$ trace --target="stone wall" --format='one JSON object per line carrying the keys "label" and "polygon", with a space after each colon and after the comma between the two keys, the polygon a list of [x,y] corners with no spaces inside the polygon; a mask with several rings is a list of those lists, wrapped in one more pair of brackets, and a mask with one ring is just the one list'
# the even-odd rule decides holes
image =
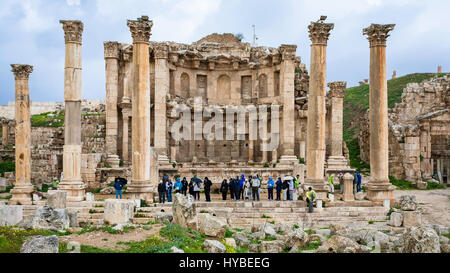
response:
{"label": "stone wall", "polygon": [[[450,76],[426,80],[421,83],[410,83],[403,91],[401,103],[397,103],[394,108],[389,110],[389,175],[415,182],[425,179],[431,179],[435,173],[441,172],[443,182],[447,176],[450,162],[450,143],[449,139],[450,131],[450,85]],[[359,139],[362,160],[369,163],[370,158],[368,113],[361,119],[361,129]]]}

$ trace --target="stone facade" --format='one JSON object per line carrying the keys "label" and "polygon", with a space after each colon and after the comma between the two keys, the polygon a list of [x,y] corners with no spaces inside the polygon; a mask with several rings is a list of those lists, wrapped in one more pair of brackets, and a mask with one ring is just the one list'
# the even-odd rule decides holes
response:
{"label": "stone facade", "polygon": [[[389,110],[389,174],[395,177],[414,182],[422,181],[422,179],[430,180],[432,177],[442,183],[447,183],[450,162],[449,158],[450,112],[450,75],[417,83],[410,83],[403,91],[402,102],[396,104],[394,108]],[[361,122],[362,128],[359,139],[361,150],[361,158],[368,163],[370,147],[369,140],[368,121],[367,116]]]}

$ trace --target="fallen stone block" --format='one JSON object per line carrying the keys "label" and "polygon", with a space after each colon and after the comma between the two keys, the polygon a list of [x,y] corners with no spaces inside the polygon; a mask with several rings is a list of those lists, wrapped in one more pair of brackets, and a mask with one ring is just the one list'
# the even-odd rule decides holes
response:
{"label": "fallen stone block", "polygon": [[19,224],[23,219],[23,206],[12,206],[0,205],[0,226],[15,226]]}
{"label": "fallen stone block", "polygon": [[407,230],[403,235],[404,245],[403,249],[404,253],[440,253],[441,249],[438,235],[434,229],[427,227],[412,227]]}
{"label": "fallen stone block", "polygon": [[422,223],[422,216],[420,211],[402,211],[403,221],[403,226],[406,227],[420,226]]}
{"label": "fallen stone block", "polygon": [[119,199],[108,199],[105,201],[104,214],[104,223],[109,225],[120,224],[126,225],[131,223],[134,214],[134,210],[135,202],[131,200]]}
{"label": "fallen stone block", "polygon": [[207,253],[224,253],[226,252],[226,248],[223,244],[218,241],[214,240],[205,240],[205,241],[203,244],[203,248],[209,252]]}
{"label": "fallen stone block", "polygon": [[402,214],[397,212],[392,212],[394,213],[391,213],[389,222],[387,223],[391,226],[396,227],[401,227],[403,223],[403,216]]}
{"label": "fallen stone block", "polygon": [[58,253],[59,251],[59,241],[58,236],[55,235],[51,236],[36,236],[29,239],[23,244],[21,248],[20,253]]}
{"label": "fallen stone block", "polygon": [[64,208],[66,208],[66,204],[67,192],[65,191],[53,190],[49,190],[51,191],[48,191],[47,201],[47,205],[50,207],[59,209]]}
{"label": "fallen stone block", "polygon": [[405,196],[401,196],[399,201],[401,209],[404,211],[413,211],[417,210],[418,204],[416,200],[416,196],[412,195],[403,195]]}

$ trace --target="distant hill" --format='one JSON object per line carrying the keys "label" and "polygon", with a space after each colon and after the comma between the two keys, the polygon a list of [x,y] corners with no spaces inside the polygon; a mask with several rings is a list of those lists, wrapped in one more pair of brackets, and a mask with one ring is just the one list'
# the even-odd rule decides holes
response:
{"label": "distant hill", "polygon": [[[352,167],[363,169],[367,169],[369,167],[359,160],[359,147],[357,138],[359,133],[359,120],[369,108],[369,85],[366,84],[361,86],[353,87],[347,89],[344,100],[344,119],[343,123],[344,127],[344,139],[349,150],[351,163]],[[405,87],[409,83],[418,83],[436,76],[440,77],[446,74],[428,73],[415,73],[389,80],[388,81],[388,104],[389,108],[395,107],[395,103],[401,102],[401,96]]]}

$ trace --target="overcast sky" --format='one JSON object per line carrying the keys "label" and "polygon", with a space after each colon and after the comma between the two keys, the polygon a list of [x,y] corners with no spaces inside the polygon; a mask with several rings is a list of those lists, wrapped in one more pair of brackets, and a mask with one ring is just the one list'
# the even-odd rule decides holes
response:
{"label": "overcast sky", "polygon": [[132,43],[131,36],[125,20],[147,15],[154,21],[151,40],[190,43],[212,33],[243,33],[247,42],[251,42],[253,34],[252,25],[256,25],[258,45],[277,47],[281,44],[298,44],[297,54],[309,68],[310,41],[308,37],[307,26],[311,21],[315,21],[322,15],[328,15],[328,22],[336,23],[328,42],[327,81],[347,81],[349,86],[356,86],[361,79],[368,78],[369,64],[369,44],[361,30],[373,23],[393,23],[398,24],[388,40],[387,57],[389,79],[394,69],[401,75],[417,72],[436,72],[438,65],[442,65],[445,72],[450,70],[450,1],[446,0],[305,0],[99,0],[1,0],[0,21],[0,105],[14,100],[14,80],[10,65],[16,63],[30,64],[35,67],[30,79],[30,96],[32,101],[63,101],[64,65],[64,34],[59,19],[78,19],[84,21],[83,46],[83,99],[105,99],[105,77],[103,51],[103,41],[116,40],[125,43]]}

